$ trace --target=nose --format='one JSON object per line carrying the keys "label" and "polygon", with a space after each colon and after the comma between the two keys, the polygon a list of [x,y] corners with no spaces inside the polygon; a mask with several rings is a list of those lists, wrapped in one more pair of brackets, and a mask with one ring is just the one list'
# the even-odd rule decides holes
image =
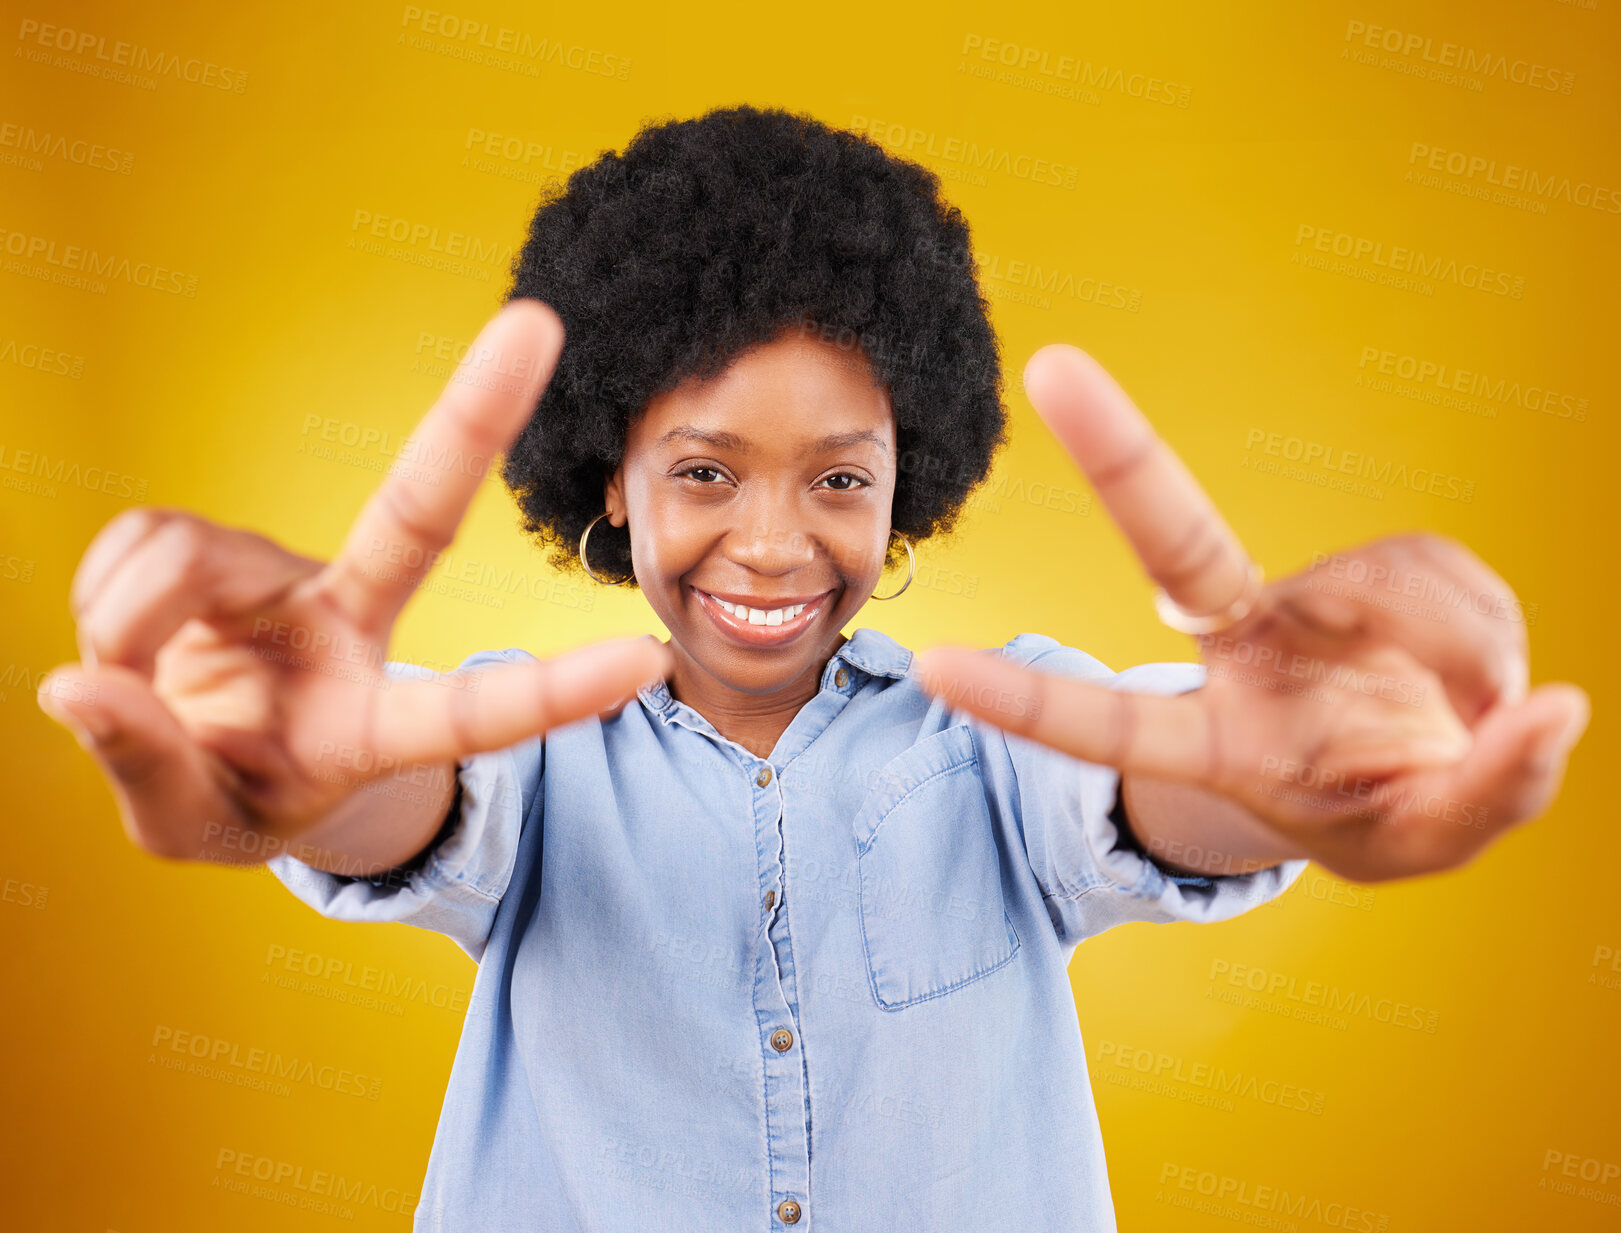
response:
{"label": "nose", "polygon": [[808,508],[791,480],[746,485],[742,500],[733,503],[732,513],[735,519],[726,537],[724,551],[728,559],[754,572],[769,576],[786,575],[816,563],[820,540],[815,528],[815,510]]}
{"label": "nose", "polygon": [[780,514],[773,515],[758,514],[750,517],[743,525],[735,527],[727,536],[725,554],[730,560],[757,573],[765,575],[783,575],[814,563],[817,552],[815,539],[796,519]]}

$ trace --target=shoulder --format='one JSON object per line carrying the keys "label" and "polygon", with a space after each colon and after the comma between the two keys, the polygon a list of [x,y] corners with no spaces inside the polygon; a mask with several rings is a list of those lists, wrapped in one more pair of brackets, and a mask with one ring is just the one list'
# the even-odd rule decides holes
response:
{"label": "shoulder", "polygon": [[460,669],[477,668],[498,664],[536,661],[537,657],[523,648],[507,648],[478,651],[467,657],[460,665]]}
{"label": "shoulder", "polygon": [[407,660],[388,660],[384,665],[385,675],[398,679],[433,679],[446,672],[482,669],[509,663],[532,661],[537,658],[529,652],[520,648],[483,650],[473,653],[453,669],[432,667]]}
{"label": "shoulder", "polygon": [[1003,657],[1011,662],[1041,671],[1084,678],[1098,678],[1114,676],[1113,672],[1097,658],[1078,648],[1064,644],[1052,636],[1034,632],[1023,632],[1010,639],[999,649]]}
{"label": "shoulder", "polygon": [[1087,652],[1061,643],[1049,636],[1036,633],[1022,633],[1003,645],[1002,653],[1010,660],[1040,672],[1086,680],[1133,692],[1166,695],[1187,692],[1204,685],[1207,671],[1201,663],[1190,661],[1156,661],[1137,664],[1116,672]]}
{"label": "shoulder", "polygon": [[[1041,670],[1090,677],[1114,675],[1108,667],[1085,651],[1066,645],[1049,635],[1033,632],[1023,632],[1014,636],[999,647],[984,648],[991,652],[999,652],[1008,661],[1025,666],[1036,666]],[[853,636],[837,654],[872,675],[904,678],[910,674],[915,653],[879,630],[863,627],[855,631]]]}

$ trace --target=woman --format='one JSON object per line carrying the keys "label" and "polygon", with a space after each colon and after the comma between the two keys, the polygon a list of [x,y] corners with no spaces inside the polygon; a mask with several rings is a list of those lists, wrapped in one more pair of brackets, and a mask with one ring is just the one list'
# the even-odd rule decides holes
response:
{"label": "woman", "polygon": [[[1426,535],[1384,540],[1267,587],[1196,485],[1110,378],[1074,347],[1043,347],[1025,371],[1026,390],[1162,586],[1161,617],[1200,637],[1205,664],[1147,664],[1118,674],[1046,634],[1020,633],[992,657],[942,649],[922,660],[871,627],[841,632],[875,593],[886,564],[915,566],[915,543],[948,531],[1005,437],[999,362],[963,224],[928,172],[809,118],[741,106],[651,128],[578,173],[536,213],[504,310],[490,322],[330,565],[175,510],[134,510],[113,520],[86,552],[72,591],[84,660],[47,679],[40,701],[79,734],[111,781],[132,839],[172,859],[265,860],[297,896],[335,919],[404,921],[451,935],[480,965],[416,1220],[417,1229],[1113,1228],[1107,1173],[1066,966],[1078,942],[1126,920],[1223,920],[1285,890],[1308,861],[1369,881],[1455,866],[1550,801],[1587,714],[1573,686],[1529,687],[1523,627],[1475,601],[1513,592],[1461,545]],[[447,677],[383,661],[393,619],[451,538],[490,457],[500,450],[525,522],[563,568],[640,589],[671,638],[611,640],[543,663],[519,650],[479,653]],[[1395,578],[1422,603],[1380,604],[1379,582]]]}

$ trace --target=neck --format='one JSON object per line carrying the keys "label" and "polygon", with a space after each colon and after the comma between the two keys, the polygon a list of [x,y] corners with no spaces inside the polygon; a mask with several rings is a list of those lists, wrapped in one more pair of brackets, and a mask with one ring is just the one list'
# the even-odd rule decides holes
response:
{"label": "neck", "polygon": [[815,661],[796,677],[767,692],[749,692],[732,687],[696,663],[673,644],[677,661],[666,682],[672,697],[690,707],[710,723],[721,736],[740,745],[759,758],[767,759],[793,718],[820,689],[820,679],[828,661],[848,639],[840,632]]}

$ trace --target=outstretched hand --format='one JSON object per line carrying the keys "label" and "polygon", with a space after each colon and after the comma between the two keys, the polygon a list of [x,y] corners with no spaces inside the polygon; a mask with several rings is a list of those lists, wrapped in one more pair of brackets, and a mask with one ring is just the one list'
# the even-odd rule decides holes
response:
{"label": "outstretched hand", "polygon": [[[920,685],[987,721],[1081,759],[1140,776],[1193,783],[1239,803],[1297,851],[1342,876],[1372,882],[1463,865],[1513,825],[1542,814],[1557,794],[1570,750],[1586,728],[1590,705],[1584,690],[1564,682],[1530,688],[1527,639],[1519,602],[1505,581],[1462,543],[1431,533],[1379,539],[1262,586],[1240,618],[1219,632],[1196,635],[1206,680],[1200,688],[1173,697],[1139,694],[1035,671],[965,647],[937,647],[919,654],[914,670]],[[1246,595],[1253,565],[1244,549],[1191,474],[1110,375],[1084,351],[1054,343],[1034,354],[1023,375],[1030,402],[1092,483],[1151,577],[1186,615],[1219,614]]]}
{"label": "outstretched hand", "polygon": [[260,534],[213,523],[184,510],[146,507],[123,512],[99,532],[81,560],[70,591],[82,661],[55,668],[38,691],[42,708],[75,731],[112,786],[126,831],[134,843],[162,857],[240,862],[244,848],[228,838],[249,833],[257,853],[312,830],[372,780],[421,767],[439,771],[462,756],[502,748],[612,705],[670,667],[670,650],[651,638],[614,638],[549,659],[403,681],[384,673],[387,648],[397,617],[453,537],[490,465],[526,425],[559,358],[565,335],[558,314],[536,300],[509,302],[485,327],[409,443],[410,465],[393,468],[361,510],[337,556],[325,563],[290,551]]}

